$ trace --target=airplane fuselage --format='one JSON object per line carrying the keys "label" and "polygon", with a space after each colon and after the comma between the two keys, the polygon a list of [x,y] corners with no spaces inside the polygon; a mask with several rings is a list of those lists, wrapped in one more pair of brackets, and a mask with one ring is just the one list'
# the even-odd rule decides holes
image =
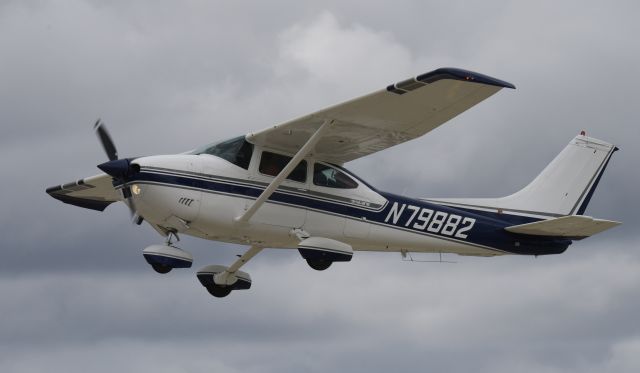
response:
{"label": "airplane fuselage", "polygon": [[[258,171],[256,158],[261,151],[255,151],[249,167],[245,170],[215,156],[189,154],[143,157],[135,160],[141,170],[126,184],[132,187],[134,203],[139,214],[148,222],[161,229],[218,241],[278,248],[296,248],[301,235],[319,236],[334,239],[351,245],[354,250],[453,253],[464,255],[489,256],[508,254],[544,255],[564,252],[572,241],[565,239],[553,239],[511,234],[503,229],[508,226],[538,221],[535,217],[456,208],[378,191],[346,170],[339,168],[356,180],[359,188],[347,190],[335,189],[315,185],[309,177],[304,182],[288,181],[283,183],[249,222],[238,222],[237,218],[247,210],[273,178]],[[311,167],[316,160],[309,158],[306,163]]]}

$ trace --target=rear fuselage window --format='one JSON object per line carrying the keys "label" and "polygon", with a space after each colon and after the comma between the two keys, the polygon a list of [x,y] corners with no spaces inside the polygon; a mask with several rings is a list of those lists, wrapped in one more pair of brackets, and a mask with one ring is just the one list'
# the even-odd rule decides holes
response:
{"label": "rear fuselage window", "polygon": [[208,145],[202,148],[195,150],[192,154],[208,154],[222,158],[236,165],[245,169],[248,169],[253,151],[253,144],[246,141],[244,136],[240,136],[214,145]]}
{"label": "rear fuselage window", "polygon": [[[259,172],[265,175],[276,176],[282,171],[292,158],[290,157],[265,151],[263,150],[259,166]],[[288,176],[287,179],[303,183],[306,181],[307,167],[307,162],[303,159]]]}
{"label": "rear fuselage window", "polygon": [[314,185],[332,188],[345,189],[354,189],[358,187],[358,183],[343,172],[335,168],[319,163],[314,163],[313,181]]}

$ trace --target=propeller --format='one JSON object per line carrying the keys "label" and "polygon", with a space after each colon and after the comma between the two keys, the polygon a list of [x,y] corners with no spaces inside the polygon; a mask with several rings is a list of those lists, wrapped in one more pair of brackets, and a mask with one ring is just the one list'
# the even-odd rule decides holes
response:
{"label": "propeller", "polygon": [[113,142],[110,135],[101,119],[97,119],[96,123],[94,125],[94,129],[106,153],[109,160],[113,161],[118,159],[117,151]]}
{"label": "propeller", "polygon": [[[131,163],[131,159],[118,159],[118,154],[114,143],[104,123],[99,118],[94,125],[94,129],[109,160],[109,161],[98,165],[97,167],[104,172],[112,177],[114,186],[118,184],[124,184],[131,179],[132,176],[140,170],[139,165]],[[122,190],[125,203],[129,209],[131,216],[133,222],[138,225],[142,223],[142,218],[137,213],[133,199],[130,186],[125,186]]]}

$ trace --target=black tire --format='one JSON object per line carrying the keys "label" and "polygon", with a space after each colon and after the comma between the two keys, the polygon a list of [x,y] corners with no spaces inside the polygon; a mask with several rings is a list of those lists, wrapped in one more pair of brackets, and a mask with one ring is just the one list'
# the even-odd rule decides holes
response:
{"label": "black tire", "polygon": [[231,287],[227,286],[222,286],[213,285],[211,286],[206,287],[206,288],[209,293],[215,297],[220,298],[227,297],[225,296],[229,295],[232,290]]}
{"label": "black tire", "polygon": [[325,270],[331,266],[332,262],[327,260],[317,259],[315,260],[307,260],[308,265],[315,270],[320,271],[321,271]]}
{"label": "black tire", "polygon": [[156,272],[161,274],[165,274],[171,271],[172,269],[172,267],[160,264],[153,264],[152,267]]}

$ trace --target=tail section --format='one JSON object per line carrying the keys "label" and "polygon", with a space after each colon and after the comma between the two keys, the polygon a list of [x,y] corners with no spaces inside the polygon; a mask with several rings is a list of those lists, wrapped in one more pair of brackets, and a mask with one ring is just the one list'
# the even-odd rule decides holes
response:
{"label": "tail section", "polygon": [[554,160],[529,184],[518,192],[502,198],[450,199],[427,199],[431,202],[466,208],[497,211],[507,213],[517,213],[553,217],[571,215],[583,215],[597,185],[612,155],[618,148],[613,145],[598,139],[587,137],[583,133],[574,138]]}
{"label": "tail section", "polygon": [[559,155],[528,185],[517,193],[501,199],[506,207],[562,215],[579,215],[583,214],[604,171],[611,156],[617,149],[614,145],[589,137],[579,135],[571,141]]}
{"label": "tail section", "polygon": [[570,215],[566,216],[506,227],[505,230],[518,234],[553,237],[560,237],[572,239],[582,239],[612,228],[622,223],[619,222],[601,219],[595,219],[591,217],[579,215]]}

